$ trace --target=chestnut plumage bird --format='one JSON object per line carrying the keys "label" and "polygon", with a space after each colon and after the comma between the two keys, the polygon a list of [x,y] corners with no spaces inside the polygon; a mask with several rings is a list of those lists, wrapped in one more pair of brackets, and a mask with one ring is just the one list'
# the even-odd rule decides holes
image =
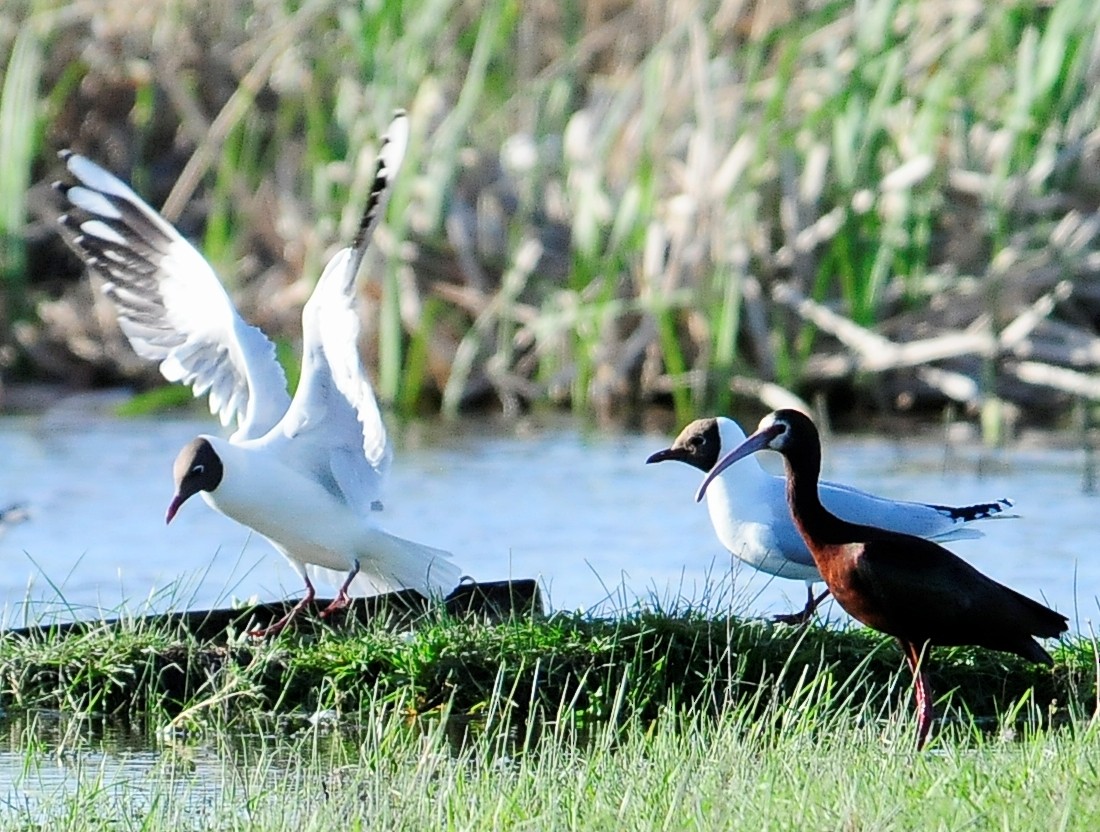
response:
{"label": "chestnut plumage bird", "polygon": [[809,417],[797,411],[786,409],[767,415],[753,434],[717,462],[700,487],[696,498],[701,501],[710,483],[728,466],[759,450],[772,449],[783,455],[786,472],[786,495],[792,518],[808,547],[820,573],[837,602],[857,621],[896,638],[914,675],[918,718],[917,747],[925,745],[934,715],[931,690],[922,658],[929,645],[971,645],[1013,653],[1036,663],[1052,664],[1052,658],[1034,639],[1056,637],[1068,629],[1067,617],[993,580],[936,543],[921,538],[842,520],[825,509],[817,492],[822,458],[818,431]]}

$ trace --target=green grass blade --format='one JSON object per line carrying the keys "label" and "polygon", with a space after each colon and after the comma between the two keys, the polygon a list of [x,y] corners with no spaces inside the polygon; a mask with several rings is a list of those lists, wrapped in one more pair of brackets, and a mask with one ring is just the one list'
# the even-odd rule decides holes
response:
{"label": "green grass blade", "polygon": [[24,236],[27,208],[26,196],[30,181],[32,164],[37,150],[38,120],[38,92],[42,62],[42,45],[37,27],[25,24],[16,38],[6,69],[0,97],[0,284],[13,299],[21,299],[21,288],[26,278],[25,243]]}

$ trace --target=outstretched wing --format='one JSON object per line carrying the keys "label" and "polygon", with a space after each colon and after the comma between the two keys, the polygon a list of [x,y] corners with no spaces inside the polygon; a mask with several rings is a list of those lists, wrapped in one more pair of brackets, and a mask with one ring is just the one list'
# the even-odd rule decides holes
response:
{"label": "outstretched wing", "polygon": [[193,246],[125,184],[87,158],[65,150],[60,154],[73,181],[55,183],[69,205],[59,220],[67,230],[66,240],[87,265],[104,279],[103,291],[114,303],[121,329],[139,356],[160,362],[159,369],[166,379],[188,385],[196,397],[207,395],[211,411],[226,425],[235,420],[234,441],[262,436],[283,416],[290,402],[284,372],[276,359],[274,346],[260,330],[243,322],[211,267]]}
{"label": "outstretched wing", "polygon": [[358,353],[360,322],[356,307],[355,280],[360,264],[387,203],[391,184],[402,161],[408,140],[408,118],[402,110],[397,112],[383,140],[367,205],[352,245],[339,251],[328,264],[303,311],[303,358],[301,380],[285,417],[265,441],[274,444],[293,437],[294,443],[285,445],[285,453],[293,454],[299,467],[311,470],[351,504],[364,510],[380,508],[383,485],[392,454],[378,404]]}

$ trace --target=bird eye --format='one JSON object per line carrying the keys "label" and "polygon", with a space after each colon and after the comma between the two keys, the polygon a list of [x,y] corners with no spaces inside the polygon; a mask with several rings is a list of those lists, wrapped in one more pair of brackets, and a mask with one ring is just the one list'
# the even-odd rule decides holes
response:
{"label": "bird eye", "polygon": [[205,464],[196,464],[191,470],[191,474],[201,475],[205,470]]}
{"label": "bird eye", "polygon": [[699,435],[694,435],[690,438],[689,443],[692,447],[696,448],[702,445],[704,441],[703,437]]}

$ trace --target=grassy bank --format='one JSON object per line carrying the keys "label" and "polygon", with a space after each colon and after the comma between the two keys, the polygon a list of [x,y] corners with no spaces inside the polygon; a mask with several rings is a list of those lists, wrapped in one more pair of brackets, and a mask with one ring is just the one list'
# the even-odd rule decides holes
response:
{"label": "grassy bank", "polygon": [[[584,730],[603,725],[647,724],[668,711],[718,715],[731,709],[750,713],[767,725],[781,725],[794,714],[873,713],[875,722],[906,719],[911,681],[892,642],[865,629],[795,628],[747,619],[640,611],[620,617],[598,618],[562,614],[490,625],[430,612],[411,629],[398,630],[375,623],[291,634],[263,643],[231,632],[201,640],[159,618],[128,618],[62,634],[48,627],[28,634],[7,633],[0,642],[0,706],[128,715],[156,713],[176,723],[202,725],[206,714],[268,712],[310,714],[331,709],[350,716],[384,701],[393,710],[413,716],[445,714],[457,724],[500,727],[537,738],[546,730]],[[1055,671],[998,653],[967,649],[937,649],[933,682],[951,719],[991,728],[1001,720],[1038,725],[1089,717],[1095,708],[1095,644],[1080,638],[1055,647]]]}
{"label": "grassy bank", "polygon": [[[438,618],[402,634],[375,628],[290,636],[261,645],[197,643],[184,633],[132,622],[116,632],[93,628],[81,636],[0,639],[0,673],[11,757],[0,755],[20,799],[0,806],[8,827],[235,829],[427,828],[652,829],[1092,829],[1100,815],[1095,760],[1100,744],[1095,718],[1095,645],[1082,639],[1057,646],[1054,672],[971,650],[938,650],[933,673],[946,717],[936,725],[931,752],[915,754],[908,676],[893,645],[863,630],[790,629],[759,622],[640,613],[606,621],[563,616],[494,626]],[[157,731],[155,762],[116,764],[90,714],[110,710]],[[63,718],[35,716],[42,706],[85,715]],[[15,705],[31,706],[26,717],[11,717]],[[64,761],[64,787],[55,761]]]}
{"label": "grassy bank", "polygon": [[[120,172],[203,246],[250,317],[293,344],[303,291],[336,243],[347,236],[365,196],[371,147],[394,106],[410,107],[415,135],[391,214],[368,289],[374,373],[382,399],[405,411],[557,401],[583,411],[616,412],[629,403],[671,399],[681,416],[729,405],[736,394],[778,401],[776,385],[802,393],[849,391],[880,408],[952,403],[999,418],[1007,399],[1036,417],[1063,414],[1074,398],[1096,399],[1098,236],[1095,126],[1100,106],[1096,4],[1083,0],[961,5],[943,0],[878,0],[857,4],[810,0],[755,4],[437,2],[353,5],[336,2],[80,3],[23,0],[0,12],[0,54],[9,55],[2,90],[0,253],[8,320],[1,335],[23,375],[59,375],[82,383],[150,377],[127,353],[109,321],[78,314],[89,302],[73,262],[58,259],[45,195],[25,185],[55,176],[54,150],[73,145]],[[25,226],[28,208],[42,223]]]}

